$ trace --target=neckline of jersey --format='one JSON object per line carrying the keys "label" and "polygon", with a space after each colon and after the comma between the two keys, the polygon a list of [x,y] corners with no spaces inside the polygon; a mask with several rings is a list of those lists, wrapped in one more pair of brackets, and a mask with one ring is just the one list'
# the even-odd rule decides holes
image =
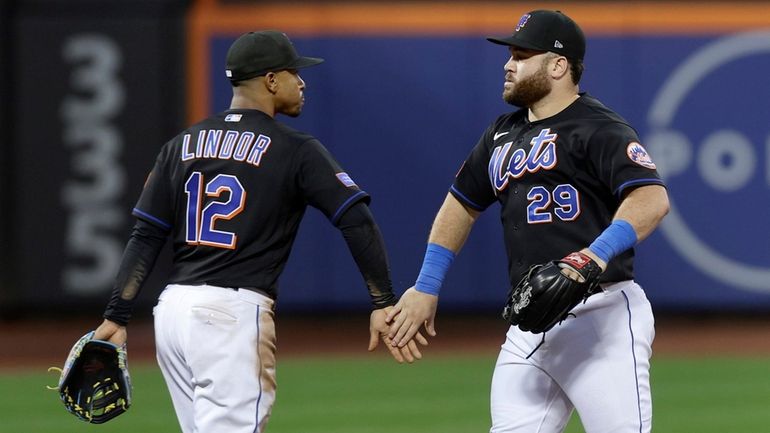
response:
{"label": "neckline of jersey", "polygon": [[547,121],[552,122],[553,120],[557,120],[563,115],[571,111],[578,105],[578,101],[583,101],[585,96],[589,96],[587,92],[579,92],[578,95],[579,97],[574,100],[566,107],[557,113],[549,117],[541,119],[534,121],[530,121],[528,117],[528,109],[524,109],[524,114],[523,118],[526,125],[537,125]]}

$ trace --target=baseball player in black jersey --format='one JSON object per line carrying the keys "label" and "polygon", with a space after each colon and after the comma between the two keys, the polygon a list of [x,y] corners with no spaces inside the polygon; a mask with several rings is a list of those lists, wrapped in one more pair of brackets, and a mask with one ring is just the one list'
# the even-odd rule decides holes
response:
{"label": "baseball player in black jersey", "polygon": [[[276,113],[296,117],[303,110],[305,85],[297,70],[321,63],[323,59],[299,56],[286,35],[275,30],[243,34],[228,50],[226,73],[234,88],[230,109],[189,127],[162,147],[133,213],[138,220],[127,244],[113,294],[94,338],[123,345],[134,301],[168,236],[173,241],[173,265],[169,281],[154,310],[157,356],[183,432],[262,432],[265,427],[275,398],[275,331],[272,306],[278,294],[277,285],[307,205],[320,209],[342,233],[366,283],[372,300],[369,350],[374,350],[381,336],[397,362],[412,362],[421,355],[414,340],[400,349],[389,342],[385,317],[395,303],[382,236],[367,206],[369,198],[314,137],[294,130],[274,119]],[[421,335],[415,336],[420,343],[428,344]]]}
{"label": "baseball player in black jersey", "polygon": [[[561,12],[538,10],[522,15],[511,36],[487,40],[509,48],[510,57],[505,65],[504,100],[522,109],[498,117],[485,131],[460,170],[434,222],[422,268],[415,285],[406,291],[388,317],[394,344],[405,344],[423,324],[428,334],[435,335],[434,319],[439,290],[450,264],[463,245],[479,213],[499,201],[512,285],[533,265],[566,258],[600,267],[600,289],[572,310],[565,320],[544,333],[535,334],[511,325],[501,349],[493,377],[491,393],[492,432],[562,432],[575,408],[587,433],[651,431],[651,396],[649,384],[649,362],[654,331],[652,311],[642,289],[633,280],[633,246],[650,234],[668,211],[667,193],[653,163],[631,125],[593,97],[578,90],[586,39],[577,24]],[[577,273],[564,269],[566,277],[577,278]]]}

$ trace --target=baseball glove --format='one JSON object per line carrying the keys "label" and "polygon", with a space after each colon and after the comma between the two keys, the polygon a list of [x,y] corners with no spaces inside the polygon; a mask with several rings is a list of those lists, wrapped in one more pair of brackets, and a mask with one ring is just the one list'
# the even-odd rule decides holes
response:
{"label": "baseball glove", "polygon": [[93,339],[94,330],[79,339],[72,348],[65,362],[63,369],[53,367],[48,370],[60,371],[60,378],[57,386],[49,389],[57,390],[66,409],[78,418],[89,423],[101,424],[125,412],[131,405],[131,387],[129,373],[127,367],[127,355],[125,346],[119,347],[109,342]]}
{"label": "baseball glove", "polygon": [[[566,318],[574,307],[597,290],[599,276],[602,270],[596,262],[583,253],[575,252],[560,260],[532,266],[523,276],[516,286],[511,289],[503,313],[503,318],[524,331],[535,333],[546,332]],[[571,269],[580,275],[580,282],[561,273],[563,268]]]}

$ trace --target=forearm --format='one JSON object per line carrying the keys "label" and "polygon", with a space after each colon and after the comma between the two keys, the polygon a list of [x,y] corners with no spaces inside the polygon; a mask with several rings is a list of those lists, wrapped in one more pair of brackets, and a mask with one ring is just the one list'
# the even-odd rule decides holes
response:
{"label": "forearm", "polygon": [[126,246],[110,300],[104,312],[104,318],[123,326],[127,325],[131,317],[134,304],[148,275],[149,275],[166,240],[166,232],[159,228],[142,220],[138,220],[132,231],[131,236]]}
{"label": "forearm", "polygon": [[658,185],[647,185],[635,189],[628,194],[621,203],[615,215],[614,220],[623,220],[628,222],[633,228],[637,236],[637,242],[641,241],[649,236],[659,224],[668,212],[669,208],[669,203],[667,193],[665,187]]}
{"label": "forearm", "polygon": [[467,208],[454,198],[450,192],[445,200],[434,221],[420,272],[416,280],[415,289],[419,292],[431,295],[438,296],[445,277],[456,255],[463,246],[479,213]]}
{"label": "forearm", "polygon": [[659,185],[650,185],[637,188],[632,191],[624,198],[615,215],[613,221],[594,241],[590,246],[582,251],[599,263],[602,269],[606,269],[608,262],[613,258],[632,247],[642,240],[649,236],[668,212],[669,206],[667,195],[665,188]]}
{"label": "forearm", "polygon": [[434,221],[428,241],[430,243],[440,245],[457,254],[461,249],[468,237],[475,221],[480,213],[477,211],[466,207],[451,194],[448,194]]}
{"label": "forearm", "polygon": [[367,286],[373,306],[377,309],[396,304],[396,299],[393,293],[387,255],[382,235],[367,205],[363,203],[358,203],[345,212],[338,222],[338,227],[341,231],[350,251]]}

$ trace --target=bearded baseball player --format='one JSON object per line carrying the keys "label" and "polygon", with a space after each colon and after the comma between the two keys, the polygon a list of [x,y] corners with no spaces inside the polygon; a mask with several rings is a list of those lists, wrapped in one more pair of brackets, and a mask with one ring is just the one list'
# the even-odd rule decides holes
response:
{"label": "bearded baseball player", "polygon": [[[127,244],[114,291],[94,338],[124,345],[134,302],[168,236],[173,240],[173,264],[169,281],[154,310],[157,357],[180,424],[184,433],[203,432],[251,433],[264,431],[274,401],[276,388],[275,369],[276,338],[272,307],[278,294],[277,281],[285,265],[307,205],[318,208],[342,234],[367,285],[372,302],[369,350],[374,350],[382,336],[395,360],[412,362],[422,356],[414,341],[400,348],[390,344],[385,316],[395,303],[383,238],[367,205],[369,199],[318,140],[276,121],[276,114],[298,117],[303,107],[305,84],[297,70],[321,63],[323,59],[299,56],[286,34],[276,31],[260,31],[241,35],[228,50],[226,74],[234,89],[230,109],[189,127],[163,146],[133,213],[138,220]],[[420,334],[417,341],[428,344]]]}
{"label": "bearded baseball player", "polygon": [[634,245],[649,236],[668,211],[668,195],[655,166],[630,124],[589,94],[578,91],[586,45],[583,32],[573,20],[559,11],[537,10],[522,15],[511,36],[487,39],[508,48],[510,56],[504,67],[503,100],[521,109],[498,117],[483,134],[463,164],[433,224],[423,265],[414,287],[406,291],[388,317],[394,344],[404,345],[422,325],[430,335],[435,335],[434,319],[440,287],[449,266],[462,247],[479,213],[499,201],[512,288],[502,315],[511,323],[496,364],[491,387],[491,432],[561,433],[575,408],[587,433],[632,433],[651,431],[651,399],[649,372],[654,327],[651,306],[633,276]]}

